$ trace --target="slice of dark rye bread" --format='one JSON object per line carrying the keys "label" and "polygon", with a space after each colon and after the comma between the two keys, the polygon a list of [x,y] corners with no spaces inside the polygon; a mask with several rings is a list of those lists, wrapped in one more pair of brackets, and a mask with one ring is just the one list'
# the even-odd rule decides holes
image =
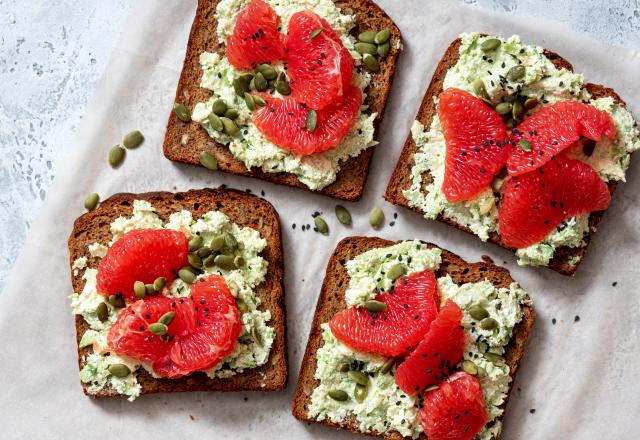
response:
{"label": "slice of dark rye bread", "polygon": [[[274,183],[309,190],[307,186],[299,181],[295,175],[288,173],[267,173],[258,168],[247,169],[244,163],[233,156],[227,146],[216,142],[197,122],[183,123],[172,112],[169,116],[163,147],[165,156],[171,160],[200,166],[199,155],[204,150],[215,156],[218,162],[218,170],[233,174],[253,177]],[[378,139],[380,126],[391,87],[402,40],[399,29],[380,7],[370,0],[335,0],[334,3],[345,13],[356,15],[358,25],[352,30],[353,36],[365,30],[389,28],[391,32],[391,49],[389,54],[380,61],[380,72],[373,74],[371,84],[365,91],[367,95],[365,103],[369,105],[370,111],[378,113],[374,123],[374,139]],[[199,0],[195,18],[192,26],[183,67],[176,93],[175,101],[192,108],[199,102],[206,102],[212,93],[199,86],[202,72],[199,62],[200,53],[207,51],[224,54],[224,47],[218,43],[216,34],[217,24],[215,13],[217,4],[217,0]],[[348,201],[358,200],[362,196],[374,148],[368,148],[357,157],[351,158],[342,163],[335,182],[317,192],[331,197]]]}
{"label": "slice of dark rye bread", "polygon": [[[141,394],[190,391],[275,391],[284,389],[287,383],[288,369],[286,347],[284,287],[284,269],[279,218],[273,206],[264,199],[235,190],[225,189],[189,190],[182,193],[154,192],[139,194],[122,193],[114,195],[101,203],[98,208],[83,215],[76,220],[69,239],[70,265],[79,257],[88,256],[88,267],[97,267],[99,260],[88,255],[87,246],[95,242],[106,245],[111,241],[110,223],[119,216],[132,216],[133,200],[147,200],[156,208],[156,212],[163,221],[167,222],[171,213],[183,210],[191,211],[196,219],[211,210],[218,210],[224,213],[236,224],[255,228],[268,243],[261,255],[268,263],[268,270],[265,281],[256,288],[256,292],[262,303],[259,309],[271,311],[270,325],[274,327],[276,336],[267,363],[226,379],[211,379],[201,372],[177,379],[155,379],[143,369],[138,370],[137,377],[141,387]],[[89,326],[80,315],[75,315],[76,336],[78,345],[82,336]],[[86,395],[97,398],[119,396],[115,390],[108,388],[96,394],[89,394],[87,384],[81,383]],[[91,346],[78,349],[78,362],[80,370],[85,366],[84,358],[93,351]],[[74,292],[81,292],[84,286],[82,274],[74,276],[72,270],[71,277]]]}
{"label": "slice of dark rye bread", "polygon": [[[337,313],[345,308],[344,293],[350,280],[345,265],[347,261],[362,253],[375,248],[384,247],[399,243],[374,237],[349,237],[342,240],[337,246],[328,263],[325,277],[317,305],[306,350],[304,355],[293,403],[293,415],[299,420],[318,423],[338,429],[346,429],[355,433],[374,435],[390,440],[395,440],[403,438],[399,433],[395,432],[386,435],[379,433],[362,433],[353,417],[341,423],[334,423],[329,420],[318,422],[308,415],[308,408],[311,402],[311,393],[320,384],[314,377],[316,369],[316,352],[323,344],[321,324],[327,322]],[[440,277],[448,275],[458,284],[488,280],[498,287],[508,288],[513,281],[508,270],[488,262],[468,263],[455,254],[442,248],[442,263],[435,276]],[[535,312],[531,306],[525,305],[523,309],[523,319],[515,328],[510,342],[506,350],[505,359],[511,370],[510,375],[514,379],[522,359],[526,342],[529,336],[535,317]],[[508,395],[501,408],[506,408],[509,397]],[[514,381],[513,379],[508,390],[510,395]],[[434,244],[425,243],[430,247],[438,247]],[[423,439],[427,437],[423,434],[419,437]],[[503,420],[504,414],[498,420]]]}
{"label": "slice of dark rye bread", "polygon": [[[385,199],[394,204],[406,207],[418,213],[424,214],[419,208],[409,206],[407,199],[403,196],[402,191],[408,189],[411,185],[411,170],[414,164],[414,155],[417,151],[417,147],[410,133],[404,145],[403,149],[387,188]],[[449,46],[437,66],[416,117],[426,128],[430,127],[433,118],[436,113],[436,108],[433,98],[439,95],[443,88],[443,82],[449,68],[455,65],[459,57],[460,39],[456,39]],[[589,222],[589,233],[584,237],[585,245],[579,248],[572,248],[565,246],[557,248],[553,258],[547,267],[564,275],[574,275],[583,259],[592,236],[603,217],[604,211],[590,213]],[[622,106],[626,107],[625,103],[614,90],[598,84],[586,83],[583,87],[595,98],[610,96]],[[568,61],[556,54],[545,49],[544,53],[551,62],[558,68],[565,68],[573,72],[573,67]],[[469,228],[441,215],[436,219],[469,233],[474,234]],[[497,233],[493,232],[489,237],[489,241],[510,250],[515,251],[515,249],[504,245]],[[611,195],[615,191],[618,181],[609,181],[608,186]],[[570,264],[571,258],[576,255],[580,257],[576,264]],[[424,183],[430,178],[429,173],[425,173],[423,179]]]}

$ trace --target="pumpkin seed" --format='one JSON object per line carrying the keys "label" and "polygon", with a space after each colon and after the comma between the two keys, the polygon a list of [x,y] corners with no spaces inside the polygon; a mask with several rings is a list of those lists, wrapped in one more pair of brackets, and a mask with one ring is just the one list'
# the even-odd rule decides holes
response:
{"label": "pumpkin seed", "polygon": [[202,259],[195,253],[189,253],[188,256],[188,261],[190,265],[194,267],[199,269],[202,268]]}
{"label": "pumpkin seed", "polygon": [[235,249],[238,247],[238,243],[236,239],[233,235],[229,233],[225,233],[224,236],[225,245],[230,249]]}
{"label": "pumpkin seed", "polygon": [[352,221],[352,218],[350,212],[345,207],[341,205],[337,205],[335,208],[335,213],[337,218],[341,224],[346,225],[350,225]]}
{"label": "pumpkin seed", "polygon": [[193,252],[203,246],[203,240],[201,236],[197,235],[190,239],[188,245],[188,250],[189,252]]}
{"label": "pumpkin seed", "polygon": [[117,363],[115,364],[110,364],[107,368],[107,369],[112,376],[120,378],[123,378],[127,376],[131,373],[131,371],[128,366],[124,364]]}
{"label": "pumpkin seed", "polygon": [[177,314],[173,311],[169,311],[164,314],[159,318],[158,322],[168,326],[172,323],[176,315]]}
{"label": "pumpkin seed", "polygon": [[368,54],[364,54],[363,58],[363,62],[368,70],[374,73],[375,73],[379,72],[380,68],[378,60],[372,55]]}
{"label": "pumpkin seed", "polygon": [[109,304],[110,304],[114,307],[115,307],[119,308],[124,307],[125,303],[121,295],[117,294],[118,295],[110,295],[108,298]]}
{"label": "pumpkin seed", "polygon": [[520,148],[525,151],[531,151],[532,149],[532,145],[529,140],[524,139],[520,139],[519,144]]}
{"label": "pumpkin seed", "polygon": [[180,269],[184,269],[188,271],[189,271],[195,275],[196,273],[197,275],[197,269],[189,265],[183,267]]}
{"label": "pumpkin seed", "polygon": [[394,280],[398,278],[406,273],[406,269],[404,265],[397,263],[389,269],[386,275],[388,279],[390,279]]}
{"label": "pumpkin seed", "polygon": [[125,135],[122,142],[125,147],[129,149],[134,149],[141,145],[144,140],[143,134],[139,130],[135,130],[130,132]]}
{"label": "pumpkin seed", "polygon": [[254,94],[253,99],[255,104],[255,108],[257,109],[267,104],[266,103],[266,102],[262,97],[255,95]]}
{"label": "pumpkin seed", "polygon": [[183,122],[187,123],[191,121],[191,117],[190,110],[183,104],[178,103],[174,103],[173,111],[177,118]]}
{"label": "pumpkin seed", "polygon": [[183,281],[188,284],[192,284],[195,280],[196,276],[191,270],[183,268],[178,273],[178,277]]}
{"label": "pumpkin seed", "polygon": [[519,80],[523,78],[525,76],[526,72],[525,67],[521,65],[517,65],[512,67],[508,70],[506,75],[507,79],[514,82]]}
{"label": "pumpkin seed", "polygon": [[112,147],[109,151],[108,156],[108,162],[111,167],[115,168],[121,165],[121,164],[125,158],[126,151],[121,145],[117,145]]}
{"label": "pumpkin seed", "polygon": [[309,132],[313,132],[315,130],[317,122],[317,114],[314,109],[310,109],[307,114],[306,119],[306,128]]}
{"label": "pumpkin seed", "polygon": [[106,303],[102,302],[100,302],[97,307],[96,306],[95,312],[99,320],[102,322],[106,321],[108,318],[109,313],[108,308]]}
{"label": "pumpkin seed", "polygon": [[328,394],[331,398],[337,401],[347,401],[349,398],[348,394],[345,391],[337,389],[329,390]]}
{"label": "pumpkin seed", "polygon": [[354,396],[355,400],[361,403],[362,402],[366,399],[368,392],[369,387],[358,384],[356,384],[354,390]]}
{"label": "pumpkin seed", "polygon": [[246,263],[244,258],[241,256],[239,255],[234,258],[234,265],[236,268],[240,268],[245,266]]}
{"label": "pumpkin seed", "polygon": [[167,334],[168,328],[166,324],[159,322],[155,322],[157,323],[153,323],[148,326],[148,330],[152,333],[158,336],[163,336]]}
{"label": "pumpkin seed", "polygon": [[367,311],[379,313],[379,312],[383,312],[387,310],[387,306],[388,305],[383,302],[374,300],[369,300],[364,303],[364,307]]}
{"label": "pumpkin seed", "polygon": [[478,374],[478,368],[476,364],[472,361],[468,360],[464,360],[461,365],[462,370],[469,374],[474,376]]}
{"label": "pumpkin seed", "polygon": [[386,28],[377,33],[374,38],[375,43],[380,44],[386,43],[389,39],[391,34],[390,29]]}
{"label": "pumpkin seed", "polygon": [[506,102],[502,102],[498,104],[497,104],[495,108],[496,112],[501,115],[505,115],[506,114],[511,113],[513,107],[511,103]]}
{"label": "pumpkin seed", "polygon": [[387,42],[377,46],[377,54],[382,58],[388,55],[390,51],[390,44],[391,43]]}
{"label": "pumpkin seed", "polygon": [[317,231],[318,232],[324,235],[328,235],[329,231],[329,229],[328,225],[325,220],[321,217],[317,215],[314,219],[314,224]]}
{"label": "pumpkin seed", "polygon": [[145,294],[149,296],[152,296],[157,294],[158,293],[155,289],[153,284],[145,284]]}
{"label": "pumpkin seed", "polygon": [[245,104],[246,104],[248,109],[252,111],[255,109],[255,103],[251,94],[247,93],[244,94],[244,98]]}
{"label": "pumpkin seed", "polygon": [[232,83],[235,93],[240,96],[244,96],[244,93],[250,91],[250,86],[251,80],[255,77],[250,74],[246,74],[235,78]]}
{"label": "pumpkin seed", "polygon": [[155,279],[153,284],[154,290],[156,290],[158,292],[162,291],[166,285],[166,279],[163,277],[159,277]]}
{"label": "pumpkin seed", "polygon": [[222,249],[225,245],[225,239],[224,235],[221,234],[213,238],[212,242],[211,242],[210,246],[213,251],[218,251]]}
{"label": "pumpkin seed", "polygon": [[199,156],[200,164],[206,168],[212,171],[214,171],[218,169],[218,164],[217,160],[214,156],[207,152],[203,151],[204,152],[201,152]]}
{"label": "pumpkin seed", "polygon": [[227,109],[228,108],[225,102],[221,99],[217,99],[212,105],[212,111],[214,114],[219,116],[224,114],[224,113]]}
{"label": "pumpkin seed", "polygon": [[528,110],[533,108],[538,105],[539,102],[538,99],[534,98],[527,98],[524,102],[524,108]]}
{"label": "pumpkin seed", "polygon": [[521,116],[524,111],[523,103],[517,100],[513,103],[512,113],[513,119],[517,119]]}
{"label": "pumpkin seed", "polygon": [[318,28],[311,33],[309,37],[309,40],[311,40],[318,36],[324,29],[325,28],[321,27],[319,28]]}
{"label": "pumpkin seed", "polygon": [[212,251],[211,250],[208,246],[202,246],[201,248],[196,251],[197,255],[201,258],[203,259],[209,256],[210,255]]}
{"label": "pumpkin seed", "polygon": [[395,358],[389,358],[383,365],[380,369],[379,372],[381,374],[385,374],[389,373],[395,364],[396,360]]}
{"label": "pumpkin seed", "polygon": [[263,342],[262,338],[260,334],[255,326],[254,325],[251,329],[251,333],[250,331],[252,337],[258,346],[262,347],[263,346]]}
{"label": "pumpkin seed", "polygon": [[501,356],[497,354],[489,352],[488,352],[484,354],[484,357],[491,362],[495,364],[503,364],[505,359]]}
{"label": "pumpkin seed", "polygon": [[98,194],[96,193],[90,193],[86,198],[84,202],[84,207],[89,211],[95,209],[98,203],[100,198]]}
{"label": "pumpkin seed", "polygon": [[484,319],[489,316],[489,314],[486,309],[481,306],[477,305],[472,307],[469,310],[469,315],[474,319],[478,321],[480,321]]}
{"label": "pumpkin seed", "polygon": [[224,128],[224,133],[230,136],[233,136],[239,132],[239,129],[237,125],[230,119],[226,117],[221,117],[223,118],[220,118],[223,124]]}
{"label": "pumpkin seed", "polygon": [[499,324],[495,319],[489,317],[482,320],[479,325],[481,329],[488,330],[492,330],[497,328]]}
{"label": "pumpkin seed", "polygon": [[350,366],[349,363],[341,363],[339,367],[339,372],[346,373],[350,370]]}
{"label": "pumpkin seed", "polygon": [[135,281],[134,284],[134,291],[136,298],[141,299],[145,298],[146,292],[146,288],[144,283],[140,281]]}
{"label": "pumpkin seed", "polygon": [[430,386],[425,389],[425,393],[436,390],[439,388],[439,385],[432,385]]}
{"label": "pumpkin seed", "polygon": [[216,131],[221,132],[223,131],[224,127],[221,120],[219,116],[218,116],[214,113],[210,113],[208,116],[208,120],[211,128]]}
{"label": "pumpkin seed", "polygon": [[375,43],[375,38],[378,32],[374,31],[367,31],[359,34],[358,39],[360,41],[368,43]]}
{"label": "pumpkin seed", "polygon": [[377,207],[375,207],[371,210],[369,218],[370,225],[374,228],[379,228],[382,224],[384,220],[384,214],[381,208]]}
{"label": "pumpkin seed", "polygon": [[240,298],[236,298],[236,303],[237,307],[242,314],[243,312],[243,314],[249,311],[249,309],[245,302]]}
{"label": "pumpkin seed", "polygon": [[217,256],[216,256],[214,261],[217,266],[222,269],[227,270],[231,270],[235,268],[234,261],[234,257],[227,255],[219,255]]}
{"label": "pumpkin seed", "polygon": [[232,108],[230,108],[225,111],[224,116],[225,117],[229,119],[234,120],[239,116],[239,114],[237,110]]}
{"label": "pumpkin seed", "polygon": [[355,47],[356,51],[362,55],[366,54],[375,55],[377,52],[377,46],[374,44],[360,42],[355,44]]}
{"label": "pumpkin seed", "polygon": [[203,266],[206,268],[210,268],[214,266],[215,264],[215,255],[213,254],[211,254],[203,260]]}
{"label": "pumpkin seed", "polygon": [[473,81],[472,85],[475,93],[478,97],[489,100],[490,98],[486,90],[484,82],[480,79],[478,78]]}
{"label": "pumpkin seed", "polygon": [[276,91],[281,94],[281,95],[286,96],[290,95],[291,91],[291,89],[289,83],[285,81],[276,81],[275,86]]}
{"label": "pumpkin seed", "polygon": [[492,51],[498,49],[501,45],[501,40],[500,40],[496,38],[492,38],[484,40],[480,47],[483,52],[487,52]]}
{"label": "pumpkin seed", "polygon": [[262,63],[264,64],[259,64],[256,68],[257,71],[262,74],[262,75],[265,79],[270,80],[276,79],[278,74],[276,70],[271,66],[268,64],[266,64]]}
{"label": "pumpkin seed", "polygon": [[263,74],[258,72],[254,78],[254,86],[256,91],[261,91],[259,92],[266,91],[268,87],[267,79],[266,81],[265,77],[262,75]]}

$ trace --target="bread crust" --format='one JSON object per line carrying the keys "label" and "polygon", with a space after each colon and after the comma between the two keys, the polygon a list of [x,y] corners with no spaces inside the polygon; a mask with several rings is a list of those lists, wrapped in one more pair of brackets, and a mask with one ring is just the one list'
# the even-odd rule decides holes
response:
{"label": "bread crust", "polygon": [[[416,207],[411,207],[401,192],[411,187],[411,169],[415,163],[414,156],[417,151],[417,147],[410,133],[405,142],[403,149],[388,185],[384,198],[391,203],[405,207],[422,215],[423,211]],[[450,44],[440,61],[431,80],[429,87],[423,99],[416,118],[428,128],[436,114],[436,106],[433,99],[442,92],[444,79],[449,68],[456,64],[459,57],[460,39],[456,39]],[[547,267],[559,273],[569,276],[574,275],[583,259],[590,241],[604,215],[604,211],[590,213],[589,220],[589,232],[584,238],[585,244],[577,249],[563,246],[556,249],[554,256]],[[614,90],[598,84],[586,83],[583,87],[595,98],[610,96],[622,106],[626,108],[626,104]],[[573,66],[566,60],[559,55],[545,49],[544,53],[551,62],[558,68],[564,68],[573,72]],[[447,224],[474,235],[471,229],[439,214],[436,220]],[[515,248],[504,245],[497,233],[491,232],[488,241],[515,252]],[[612,196],[619,182],[611,181],[606,184]],[[580,256],[577,264],[569,264],[573,256]],[[429,172],[423,177],[428,178]]]}
{"label": "bread crust", "polygon": [[[99,260],[87,254],[87,245],[96,242],[106,245],[111,240],[110,223],[119,216],[131,216],[133,200],[147,200],[154,206],[159,217],[166,221],[171,213],[184,209],[191,211],[196,219],[211,210],[218,210],[225,213],[235,224],[255,228],[267,242],[267,246],[260,255],[268,261],[268,270],[265,281],[256,288],[256,294],[262,301],[259,310],[270,310],[272,317],[269,325],[274,327],[276,336],[267,363],[226,379],[211,379],[204,373],[200,372],[178,379],[155,379],[141,368],[136,374],[141,387],[141,394],[190,391],[277,391],[285,388],[288,375],[285,322],[286,316],[284,297],[284,263],[282,251],[280,225],[278,215],[273,206],[264,199],[236,190],[226,189],[202,189],[180,193],[156,192],[137,194],[122,193],[114,195],[104,201],[94,210],[86,213],[76,220],[68,242],[70,267],[77,257],[86,256],[88,260],[88,267],[97,267]],[[88,391],[88,385],[81,382],[85,394],[93,398],[122,396],[110,387],[93,394]],[[77,345],[89,326],[81,315],[74,315]],[[74,275],[71,269],[71,281],[75,292],[81,292],[84,286],[82,274]],[[80,370],[84,367],[86,356],[92,352],[92,346],[78,349],[78,363]]]}
{"label": "bread crust", "polygon": [[[257,168],[247,169],[242,161],[235,158],[226,146],[215,141],[207,133],[197,122],[186,123],[180,122],[171,111],[169,115],[163,146],[164,155],[170,160],[199,166],[199,152],[206,151],[216,157],[219,171],[256,178],[278,184],[303,189],[346,201],[359,200],[363,193],[374,148],[368,148],[358,156],[343,162],[335,182],[319,191],[313,191],[299,181],[295,175],[288,173],[267,173]],[[356,35],[364,30],[390,28],[392,43],[390,53],[380,61],[380,72],[373,74],[371,84],[365,91],[370,110],[377,113],[374,123],[374,139],[379,139],[379,127],[382,121],[402,45],[402,36],[398,28],[382,9],[370,0],[334,0],[335,4],[345,12],[356,15],[357,24],[352,33]],[[191,30],[183,67],[177,88],[175,102],[181,102],[191,109],[196,103],[208,100],[212,93],[200,87],[201,71],[198,58],[203,51],[217,52],[224,56],[224,47],[218,43],[215,31],[218,25],[214,15],[218,0],[199,0],[195,18]]]}
{"label": "bread crust", "polygon": [[[375,237],[347,237],[338,244],[328,263],[325,277],[317,305],[295,392],[292,411],[293,415],[301,421],[317,423],[340,430],[344,429],[355,433],[378,436],[390,440],[399,440],[403,438],[399,433],[393,432],[386,435],[378,432],[364,433],[360,431],[354,417],[340,423],[335,423],[329,420],[319,422],[309,416],[308,411],[312,392],[320,384],[314,377],[317,365],[316,352],[323,344],[321,324],[327,322],[337,313],[346,308],[343,296],[349,280],[345,265],[347,261],[362,253],[372,249],[389,246],[398,243]],[[468,263],[453,253],[442,248],[442,264],[436,273],[437,277],[449,275],[455,283],[478,282],[487,279],[498,287],[508,287],[514,281],[507,269],[495,265],[488,261]],[[510,342],[506,350],[505,359],[510,368],[510,374],[512,378],[507,397],[501,408],[506,408],[516,375],[523,357],[525,345],[531,331],[536,316],[532,306],[526,305],[523,308],[523,319],[515,328]],[[432,243],[425,243],[430,247],[437,247]],[[426,439],[425,435],[421,433],[420,439]],[[504,413],[496,420],[503,420]]]}

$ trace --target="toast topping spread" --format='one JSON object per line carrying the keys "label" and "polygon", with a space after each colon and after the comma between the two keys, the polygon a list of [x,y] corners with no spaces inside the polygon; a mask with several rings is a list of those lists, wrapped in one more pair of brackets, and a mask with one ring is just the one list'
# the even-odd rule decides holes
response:
{"label": "toast topping spread", "polygon": [[[417,373],[402,354],[393,361],[376,352],[357,350],[352,347],[356,341],[370,340],[358,322],[352,321],[352,334],[342,340],[332,330],[332,323],[322,323],[324,345],[317,350],[317,366],[315,376],[319,383],[312,393],[309,415],[319,421],[328,420],[338,423],[354,418],[357,428],[364,432],[388,433],[395,431],[404,436],[417,438],[423,431],[433,429],[433,424],[424,420],[442,417],[426,403],[434,391]],[[456,407],[474,414],[474,419],[463,418],[466,425],[473,426],[480,419],[488,422],[478,435],[482,440],[497,437],[501,430],[501,423],[498,419],[503,411],[500,407],[505,401],[511,380],[510,369],[504,357],[515,327],[523,318],[523,306],[531,301],[516,282],[507,287],[497,287],[487,280],[473,283],[456,284],[449,275],[438,277],[432,291],[436,293],[440,312],[431,316],[432,324],[444,319],[443,310],[451,310],[458,321],[454,328],[462,327],[464,334],[464,349],[462,354],[452,354],[458,360],[436,365],[440,372],[435,379],[439,384],[452,372],[461,369],[476,376],[464,383],[479,383],[482,393],[480,409],[460,400]],[[369,302],[383,291],[401,297],[405,278],[411,287],[411,277],[423,277],[439,268],[441,261],[441,250],[434,247],[430,248],[418,241],[406,241],[389,247],[373,249],[357,256],[345,264],[351,280],[345,291],[345,305],[360,307],[365,310]],[[381,278],[399,263],[406,273],[397,278],[394,287]],[[395,328],[386,328],[387,336],[380,335],[381,344],[412,323],[405,323]],[[444,361],[447,353],[431,353],[427,348],[414,350],[416,345],[407,348],[414,353],[430,354]],[[448,337],[448,333],[439,335],[432,333],[429,346]],[[382,309],[377,312],[368,311],[371,320],[382,319]],[[394,304],[382,299],[387,305],[386,312],[393,313]],[[419,390],[404,390],[410,384],[420,383]],[[454,373],[446,382],[450,383],[461,373]],[[438,325],[433,328],[445,329],[446,325]]]}
{"label": "toast topping spread", "polygon": [[[238,64],[235,57],[206,52],[201,54],[200,61],[203,72],[200,86],[213,92],[210,99],[193,107],[192,117],[217,141],[228,146],[230,152],[248,168],[256,168],[273,173],[286,172],[291,173],[312,190],[319,190],[334,182],[342,162],[378,143],[373,138],[376,113],[367,114],[365,106],[342,104],[342,97],[351,82],[361,95],[371,81],[371,74],[360,68],[353,70],[353,62],[358,66],[362,63],[362,56],[356,49],[356,39],[348,33],[356,24],[354,15],[344,14],[331,0],[296,0],[289,2],[267,0],[264,4],[275,12],[279,20],[279,27],[284,43],[271,42],[264,45],[270,53],[273,45],[282,44],[288,47],[287,57],[311,57],[314,65],[306,69],[298,69],[295,60],[274,60],[269,64],[256,64],[255,69],[233,67]],[[218,43],[228,46],[233,39],[240,12],[250,3],[246,0],[223,0],[218,3],[216,11]],[[305,121],[311,108],[317,120],[313,127],[305,127]],[[298,108],[302,96],[309,107]],[[270,33],[265,31],[257,40],[267,39]],[[336,72],[344,72],[334,78],[325,76]],[[225,125],[233,124],[236,129],[229,131]],[[272,95],[261,93],[273,87]],[[293,29],[289,28],[293,17],[295,24]],[[311,37],[319,28],[326,29]],[[260,63],[266,55],[261,53]]]}
{"label": "toast topping spread", "polygon": [[[471,151],[459,151],[455,158],[451,156],[451,147],[461,144],[453,139],[451,131],[457,124],[448,115],[443,125],[442,112],[447,109],[439,106],[429,128],[415,120],[412,130],[412,137],[418,148],[414,157],[415,163],[411,171],[412,185],[402,193],[411,206],[420,208],[427,218],[448,218],[469,229],[483,240],[487,240],[490,233],[499,233],[500,201],[505,191],[514,190],[514,185],[504,185],[505,174],[496,170],[507,163],[501,155],[498,167],[480,166],[479,170],[460,169],[460,176],[472,175],[475,182],[482,182],[473,195],[464,197],[460,201],[452,195],[461,193],[451,181],[452,166],[470,158],[478,151],[500,148],[507,152],[509,176],[505,179],[515,182],[514,176],[524,173],[544,172],[543,164],[554,159],[558,153],[588,164],[603,182],[624,180],[631,152],[640,149],[640,133],[631,114],[611,97],[592,98],[584,87],[583,76],[554,66],[541,47],[522,44],[517,36],[505,39],[473,33],[462,35],[458,61],[446,74],[443,85],[446,93],[459,89],[490,104],[482,108],[501,116],[510,133],[507,140],[483,139],[482,130],[487,131],[486,121],[489,115],[473,131],[480,143]],[[583,237],[589,232],[588,222],[589,212],[597,207],[584,204],[571,212],[552,199],[556,206],[544,207],[549,215],[542,213],[534,231],[529,230],[518,233],[519,239],[507,244],[518,248],[519,265],[547,265],[559,246],[578,248],[584,245]],[[582,175],[582,168],[575,166],[561,178],[567,187]],[[565,216],[557,224],[550,220],[560,218],[552,209],[561,209]],[[533,208],[521,202],[518,212],[528,212]],[[501,222],[508,224],[513,218],[504,211]],[[577,255],[569,260],[575,265],[581,258]],[[462,124],[466,127],[474,124],[473,119]],[[530,241],[541,233],[543,238]],[[466,117],[478,119],[477,113]],[[522,239],[524,233],[530,240]]]}
{"label": "toast topping spread", "polygon": [[[256,295],[256,287],[264,281],[268,269],[266,260],[259,255],[266,245],[266,241],[253,228],[237,226],[221,211],[209,211],[197,219],[187,210],[173,212],[166,223],[157,215],[153,206],[147,201],[135,200],[131,217],[120,216],[111,223],[112,240],[108,245],[95,243],[88,246],[90,257],[104,259],[109,249],[128,233],[151,229],[182,232],[193,244],[200,244],[201,255],[213,256],[212,261],[232,247],[235,258],[240,264],[227,266],[222,263],[204,264],[192,273],[197,282],[190,284],[178,277],[164,286],[147,284],[148,293],[141,301],[128,300],[128,304],[142,304],[146,302],[167,302],[169,308],[156,316],[149,312],[140,312],[141,319],[149,321],[144,324],[155,335],[171,337],[174,331],[180,330],[182,334],[188,334],[184,313],[177,318],[164,316],[173,303],[194,295],[193,286],[209,283],[219,274],[234,300],[233,309],[239,310],[239,334],[228,355],[211,368],[201,363],[202,369],[210,378],[226,378],[266,363],[275,337],[274,329],[267,324],[271,318],[271,312],[258,310],[262,300]],[[159,371],[143,354],[136,357],[115,354],[108,340],[109,333],[127,308],[119,295],[105,296],[98,291],[99,268],[87,266],[82,275],[85,282],[83,290],[70,296],[73,312],[83,317],[89,327],[79,343],[81,348],[92,346],[93,352],[86,355],[80,376],[82,381],[89,384],[89,392],[95,393],[106,387],[135,399],[141,392],[135,371],[142,367],[153,376],[174,376],[175,372]],[[213,294],[200,288],[205,304],[198,302],[191,313],[202,314],[200,318],[194,315],[194,325],[207,326],[207,319],[215,319],[214,309],[207,310],[206,300]],[[109,370],[115,364],[125,364],[133,374],[118,376]],[[78,262],[74,270],[83,270]],[[152,321],[162,324],[152,328]],[[200,265],[191,257],[189,262]]]}

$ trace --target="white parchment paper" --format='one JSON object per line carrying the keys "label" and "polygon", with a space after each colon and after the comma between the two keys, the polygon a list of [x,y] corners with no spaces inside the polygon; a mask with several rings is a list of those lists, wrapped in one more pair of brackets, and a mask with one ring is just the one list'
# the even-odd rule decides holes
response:
{"label": "white parchment paper", "polygon": [[[140,1],[127,23],[85,117],[69,156],[58,164],[55,181],[0,299],[0,414],[2,438],[140,438],[202,438],[225,439],[266,438],[350,438],[348,434],[299,423],[289,414],[299,366],[328,257],[340,238],[355,234],[376,235],[391,239],[419,238],[435,242],[475,262],[483,253],[506,265],[534,299],[538,317],[508,410],[504,439],[631,439],[640,431],[640,351],[637,346],[640,329],[638,234],[638,164],[633,161],[626,184],[621,185],[576,277],[571,279],[544,269],[518,268],[512,254],[446,226],[385,203],[381,197],[436,64],[447,45],[460,31],[482,31],[507,36],[515,33],[563,55],[591,82],[603,83],[616,89],[640,116],[639,53],[605,46],[598,41],[571,33],[560,23],[483,12],[474,8],[439,0],[379,1],[403,32],[405,43],[363,201],[348,205],[356,221],[350,229],[340,226],[332,214],[336,201],[301,191],[169,162],[162,155],[161,144],[197,2],[193,1]],[[103,196],[122,191],[177,190],[215,186],[224,183],[240,189],[264,190],[281,215],[284,242],[288,320],[289,387],[281,393],[193,393],[144,396],[132,404],[123,399],[93,401],[83,395],[79,384],[73,321],[67,297],[71,290],[66,241],[87,193],[97,191]],[[106,151],[128,131],[140,128],[147,138],[141,148],[128,152],[124,165],[116,171],[106,166]],[[328,237],[291,228],[291,224],[312,223],[311,215],[316,209],[324,212],[332,231]],[[375,204],[384,208],[387,225],[377,233],[368,228],[367,214]],[[399,212],[394,228],[388,225],[394,212]]]}

